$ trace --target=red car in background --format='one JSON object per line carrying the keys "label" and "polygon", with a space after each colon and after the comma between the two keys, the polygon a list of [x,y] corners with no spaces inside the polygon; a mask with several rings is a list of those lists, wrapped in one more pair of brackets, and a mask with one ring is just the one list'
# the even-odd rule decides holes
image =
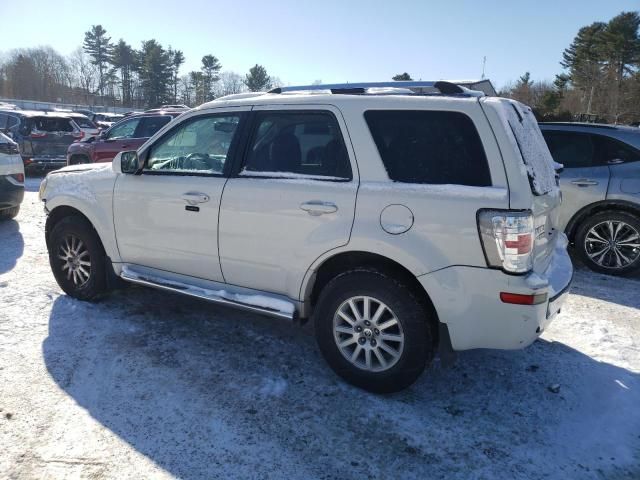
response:
{"label": "red car in background", "polygon": [[168,123],[186,110],[181,108],[146,112],[129,116],[110,127],[93,140],[72,143],[67,150],[67,165],[102,162],[110,162],[119,152],[138,149],[147,140]]}

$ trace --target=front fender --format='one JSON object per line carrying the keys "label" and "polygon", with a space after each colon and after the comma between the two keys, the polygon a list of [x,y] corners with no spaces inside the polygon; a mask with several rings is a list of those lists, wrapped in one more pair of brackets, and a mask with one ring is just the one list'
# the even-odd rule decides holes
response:
{"label": "front fender", "polygon": [[113,221],[113,210],[112,206],[113,190],[116,177],[109,164],[108,168],[98,168],[76,171],[59,171],[49,175],[42,196],[47,211],[51,214],[59,207],[69,207],[78,211],[89,220],[100,237],[106,253],[114,263],[121,260],[118,252]]}

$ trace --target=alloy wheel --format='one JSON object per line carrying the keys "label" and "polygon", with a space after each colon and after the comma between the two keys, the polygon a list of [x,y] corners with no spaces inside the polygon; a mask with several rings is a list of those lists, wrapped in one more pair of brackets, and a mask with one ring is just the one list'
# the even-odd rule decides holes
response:
{"label": "alloy wheel", "polygon": [[83,286],[89,281],[91,273],[91,261],[89,252],[84,242],[74,235],[67,235],[59,248],[58,257],[62,264],[62,270],[66,275],[67,280],[71,280],[77,289]]}
{"label": "alloy wheel", "polygon": [[373,297],[367,296],[356,296],[348,299],[341,304],[334,315],[333,324],[334,339],[343,357],[355,366],[363,370],[374,372],[378,372],[387,370],[395,365],[402,355],[404,346],[404,333],[401,325],[393,311],[383,302]]}
{"label": "alloy wheel", "polygon": [[595,263],[603,268],[614,269],[621,269],[627,267],[637,261],[640,256],[640,234],[634,227],[623,221],[617,220],[608,220],[594,225],[587,233],[585,237],[584,244],[585,251],[588,257]]}

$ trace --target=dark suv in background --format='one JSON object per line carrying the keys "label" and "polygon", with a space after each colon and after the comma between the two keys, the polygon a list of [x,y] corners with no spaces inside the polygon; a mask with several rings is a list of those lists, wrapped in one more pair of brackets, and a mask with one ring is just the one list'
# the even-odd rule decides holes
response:
{"label": "dark suv in background", "polygon": [[186,110],[181,109],[159,111],[155,113],[147,112],[140,114],[135,114],[127,117],[101,133],[99,137],[89,141],[73,143],[68,147],[67,156],[67,165],[86,163],[109,162],[121,151],[135,150],[141,146],[160,129]]}
{"label": "dark suv in background", "polygon": [[15,141],[18,145],[25,168],[30,170],[37,169],[41,170],[58,168],[66,165],[66,152],[69,145],[83,137],[83,132],[67,113],[18,110],[0,110],[0,130]]}
{"label": "dark suv in background", "polygon": [[595,271],[612,274],[629,274],[640,270],[640,129],[636,127],[581,123],[541,123],[540,127],[554,160],[564,166],[559,175],[563,199],[560,211],[559,226],[564,229],[585,264]]}

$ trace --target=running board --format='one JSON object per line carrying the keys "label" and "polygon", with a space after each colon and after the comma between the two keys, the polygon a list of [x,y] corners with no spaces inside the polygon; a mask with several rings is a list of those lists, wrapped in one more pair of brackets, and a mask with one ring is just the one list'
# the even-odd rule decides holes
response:
{"label": "running board", "polygon": [[266,294],[262,292],[246,293],[248,289],[242,289],[242,294],[237,287],[225,284],[219,284],[224,288],[218,289],[210,289],[170,280],[157,276],[135,271],[127,266],[124,266],[120,275],[123,280],[133,283],[197,298],[218,304],[289,320],[293,320],[295,315],[295,307],[294,303],[279,296]]}

